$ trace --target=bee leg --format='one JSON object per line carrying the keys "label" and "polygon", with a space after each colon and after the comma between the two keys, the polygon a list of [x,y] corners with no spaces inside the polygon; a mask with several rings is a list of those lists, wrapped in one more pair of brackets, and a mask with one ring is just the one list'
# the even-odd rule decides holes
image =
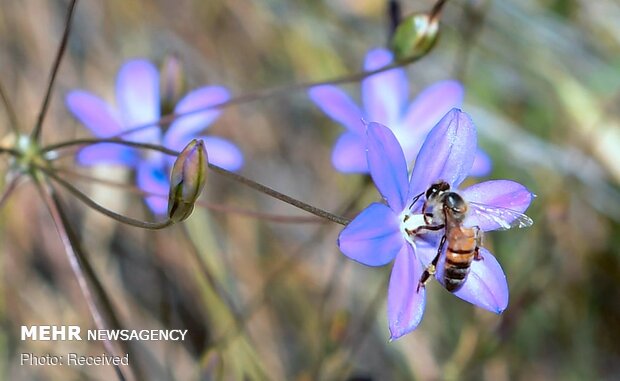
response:
{"label": "bee leg", "polygon": [[477,261],[484,260],[484,257],[481,256],[479,252],[479,248],[478,245],[475,249],[474,254],[474,260]]}
{"label": "bee leg", "polygon": [[431,276],[435,274],[436,270],[435,266],[430,265],[430,266],[426,268],[421,277],[417,286],[416,291],[417,292],[419,292],[421,287],[424,288],[426,283]]}
{"label": "bee leg", "polygon": [[445,233],[442,237],[437,253],[435,257],[432,261],[430,265],[426,268],[420,278],[417,288],[416,292],[419,292],[420,287],[424,287],[429,278],[436,273],[437,265],[440,255],[443,250],[443,247],[446,241],[446,236]]}
{"label": "bee leg", "polygon": [[482,244],[482,239],[483,233],[478,226],[474,226],[475,232],[475,237],[476,245],[474,255],[474,260],[479,261],[484,259],[481,254],[480,256],[479,250]]}
{"label": "bee leg", "polygon": [[412,235],[416,235],[420,232],[424,230],[433,231],[437,231],[442,229],[446,226],[443,224],[439,224],[441,225],[425,225],[419,226],[416,228],[412,230],[408,230],[406,229],[407,234],[411,236]]}

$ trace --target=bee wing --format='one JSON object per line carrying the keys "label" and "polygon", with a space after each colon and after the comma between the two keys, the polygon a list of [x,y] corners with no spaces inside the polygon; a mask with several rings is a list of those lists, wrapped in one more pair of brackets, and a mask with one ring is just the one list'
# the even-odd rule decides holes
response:
{"label": "bee wing", "polygon": [[531,226],[533,224],[533,220],[526,215],[517,211],[510,209],[472,202],[468,202],[468,215],[465,224],[472,226],[479,226],[483,231],[494,230],[507,230],[513,228],[523,228]]}

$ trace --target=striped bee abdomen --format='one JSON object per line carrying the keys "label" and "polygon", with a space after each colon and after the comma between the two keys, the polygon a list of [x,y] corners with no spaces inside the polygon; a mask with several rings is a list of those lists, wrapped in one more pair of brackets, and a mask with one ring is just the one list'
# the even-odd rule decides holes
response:
{"label": "striped bee abdomen", "polygon": [[474,258],[477,243],[475,230],[471,228],[455,227],[449,230],[447,237],[448,246],[446,252],[444,271],[444,283],[447,291],[454,292],[461,288],[465,281],[469,272],[471,264]]}

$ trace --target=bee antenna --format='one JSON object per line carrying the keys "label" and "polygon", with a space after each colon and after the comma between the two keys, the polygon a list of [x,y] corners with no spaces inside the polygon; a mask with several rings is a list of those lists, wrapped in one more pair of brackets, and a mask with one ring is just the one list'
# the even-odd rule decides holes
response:
{"label": "bee antenna", "polygon": [[414,197],[409,207],[409,209],[411,209],[415,203],[419,200],[422,195],[424,195],[424,192],[421,193]]}

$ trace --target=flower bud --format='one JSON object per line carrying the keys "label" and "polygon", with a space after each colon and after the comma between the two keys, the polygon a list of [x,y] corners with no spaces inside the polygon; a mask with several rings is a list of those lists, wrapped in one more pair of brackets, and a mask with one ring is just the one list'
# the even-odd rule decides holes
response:
{"label": "flower bud", "polygon": [[168,218],[174,222],[179,222],[185,220],[193,211],[194,205],[202,190],[205,184],[208,164],[207,152],[203,140],[193,139],[183,150],[178,156],[173,166],[171,174],[168,207]]}
{"label": "flower bud", "polygon": [[391,47],[397,60],[414,57],[420,57],[429,52],[437,40],[439,28],[438,17],[425,13],[415,13],[401,20],[395,31],[391,43]]}
{"label": "flower bud", "polygon": [[168,55],[165,58],[161,66],[160,76],[161,100],[162,113],[165,115],[173,112],[175,105],[179,100],[184,92],[185,84],[183,65],[176,55]]}

